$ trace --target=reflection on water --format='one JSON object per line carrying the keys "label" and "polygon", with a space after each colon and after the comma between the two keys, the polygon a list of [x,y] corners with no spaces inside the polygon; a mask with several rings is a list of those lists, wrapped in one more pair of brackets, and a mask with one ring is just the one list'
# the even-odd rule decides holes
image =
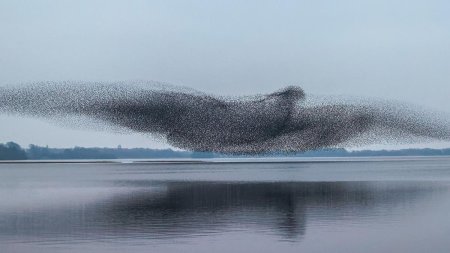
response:
{"label": "reflection on water", "polygon": [[[436,238],[450,236],[450,222],[442,217],[449,211],[449,194],[447,181],[378,181],[325,181],[321,182],[283,181],[229,181],[207,180],[163,180],[161,175],[153,176],[155,172],[149,165],[148,175],[137,178],[123,176],[123,168],[119,166],[96,174],[82,173],[70,178],[70,171],[61,172],[53,168],[42,168],[46,175],[42,180],[35,177],[22,180],[26,184],[14,182],[25,172],[19,169],[17,177],[12,177],[11,170],[0,170],[12,180],[1,179],[3,205],[0,206],[0,245],[1,252],[20,252],[24,251],[39,252],[100,252],[132,250],[146,252],[150,247],[160,252],[192,249],[193,252],[206,251],[210,248],[220,247],[223,252],[229,252],[223,247],[233,245],[237,251],[255,250],[260,246],[263,251],[271,252],[273,248],[282,251],[316,251],[323,247],[338,251],[353,250],[370,245],[369,235],[380,236],[372,241],[389,241],[389,235],[408,241],[410,236],[411,242],[392,241],[389,249],[402,248],[413,251],[422,249],[414,246],[414,236],[430,233]],[[446,241],[433,242],[438,252],[447,252]],[[430,231],[420,231],[424,218],[430,226]],[[335,240],[348,244],[340,250],[334,244]],[[368,252],[379,252],[377,247],[363,249]],[[359,245],[356,240],[368,240],[365,245]],[[283,165],[278,165],[278,173],[283,173]],[[411,226],[418,230],[411,233]],[[368,236],[353,240],[364,234]],[[139,167],[140,174],[146,171]],[[436,227],[437,219],[441,227]]]}
{"label": "reflection on water", "polygon": [[307,211],[312,212],[312,216],[327,216],[332,219],[341,218],[347,215],[381,215],[373,210],[377,208],[382,210],[391,209],[399,205],[403,205],[435,192],[438,188],[429,184],[422,185],[418,184],[381,185],[380,183],[364,183],[359,182],[345,183],[341,182],[335,183],[331,182],[319,183],[309,182],[271,183],[181,182],[169,182],[162,185],[166,190],[157,195],[143,191],[134,193],[124,197],[114,199],[109,202],[102,213],[107,222],[112,220],[119,222],[121,231],[133,231],[136,226],[143,230],[139,231],[151,235],[164,236],[177,234],[184,235],[193,235],[216,230],[227,230],[227,225],[236,225],[240,227],[256,226],[255,230],[274,231],[282,237],[294,239],[305,233],[307,219],[306,215]]}

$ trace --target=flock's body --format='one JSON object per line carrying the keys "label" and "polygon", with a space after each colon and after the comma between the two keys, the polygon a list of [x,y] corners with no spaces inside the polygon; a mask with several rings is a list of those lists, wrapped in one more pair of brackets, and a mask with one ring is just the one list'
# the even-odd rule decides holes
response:
{"label": "flock's body", "polygon": [[197,151],[208,151],[230,153],[258,153],[280,151],[301,151],[324,148],[334,147],[344,143],[363,144],[383,139],[398,140],[406,136],[411,140],[418,138],[450,139],[449,127],[438,119],[417,114],[405,114],[406,110],[399,110],[387,105],[361,105],[342,102],[336,103],[308,104],[302,88],[291,86],[268,95],[228,99],[186,90],[161,87],[155,88],[123,84],[99,84],[79,85],[67,83],[42,83],[16,88],[0,88],[0,111],[36,117],[52,118],[78,116],[103,122],[106,126],[110,125],[138,132],[151,134],[165,137],[169,143],[177,147]]}

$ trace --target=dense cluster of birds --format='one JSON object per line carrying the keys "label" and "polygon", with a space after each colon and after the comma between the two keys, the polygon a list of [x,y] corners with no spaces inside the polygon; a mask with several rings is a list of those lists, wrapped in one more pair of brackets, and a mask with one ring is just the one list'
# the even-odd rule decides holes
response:
{"label": "dense cluster of birds", "polygon": [[442,140],[450,140],[450,130],[448,122],[432,113],[412,109],[405,105],[384,102],[318,101],[309,100],[300,87],[290,86],[270,94],[241,97],[223,97],[206,94],[185,88],[179,88],[167,85],[144,82],[97,83],[47,82],[0,88],[0,112],[11,114],[60,120],[68,118],[76,118],[78,125],[89,125],[90,121],[101,122],[105,129],[118,128],[165,138],[167,142],[176,147],[188,150],[228,153],[253,154],[271,152],[295,152],[336,147],[343,145],[349,146],[385,142],[410,142],[433,139]]}

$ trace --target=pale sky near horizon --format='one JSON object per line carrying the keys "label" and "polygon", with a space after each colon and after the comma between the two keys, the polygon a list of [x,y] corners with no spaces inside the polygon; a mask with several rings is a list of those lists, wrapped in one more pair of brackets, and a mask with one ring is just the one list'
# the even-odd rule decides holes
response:
{"label": "pale sky near horizon", "polygon": [[[0,0],[0,85],[14,85],[26,82],[71,80],[88,81],[154,80],[185,86],[205,92],[222,95],[244,95],[273,92],[287,85],[299,85],[309,94],[349,96],[367,98],[392,99],[450,113],[450,1],[392,1],[382,0],[352,1],[315,0],[311,1],[173,1],[59,0]],[[25,146],[31,143],[59,147],[86,146],[163,147],[167,145],[139,135],[128,135],[63,128],[42,120],[0,115],[0,142],[15,141]],[[434,143],[421,146],[439,147],[450,146],[448,143]]]}

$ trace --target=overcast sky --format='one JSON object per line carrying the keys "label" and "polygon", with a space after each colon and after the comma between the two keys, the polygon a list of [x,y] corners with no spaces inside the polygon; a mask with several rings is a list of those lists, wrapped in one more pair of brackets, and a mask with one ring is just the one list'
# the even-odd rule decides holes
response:
{"label": "overcast sky", "polygon": [[[301,85],[308,94],[340,95],[399,100],[450,113],[450,1],[415,0],[401,1],[383,0],[349,1],[345,0],[277,1],[186,1],[80,0],[66,1],[62,0],[44,1],[0,0],[0,85],[13,85],[25,82],[66,80],[89,81],[148,80],[167,82],[221,95],[245,95],[257,93],[269,93],[287,85]],[[164,147],[165,145],[139,135],[122,135],[61,128],[45,121],[26,119],[1,115],[0,120],[0,142],[12,140],[24,145],[31,143],[62,147],[78,145],[89,146]]]}

